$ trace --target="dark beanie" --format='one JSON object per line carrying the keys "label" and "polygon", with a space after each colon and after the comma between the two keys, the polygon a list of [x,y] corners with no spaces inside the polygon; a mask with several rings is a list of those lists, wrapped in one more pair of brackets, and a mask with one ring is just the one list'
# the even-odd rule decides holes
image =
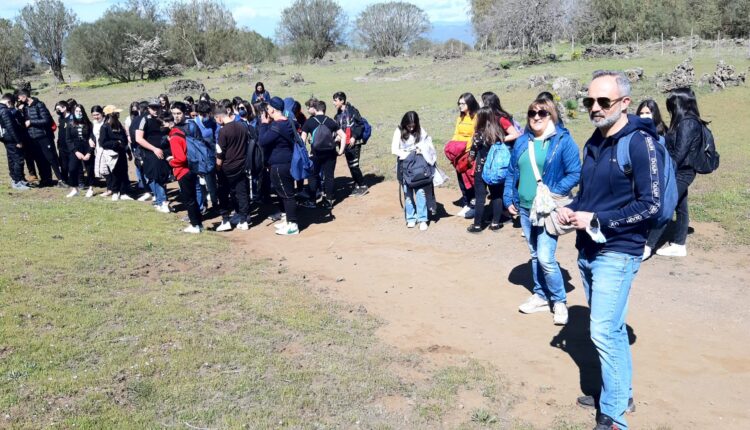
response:
{"label": "dark beanie", "polygon": [[283,112],[284,108],[284,102],[281,98],[277,97],[272,97],[268,104],[276,110],[281,111]]}

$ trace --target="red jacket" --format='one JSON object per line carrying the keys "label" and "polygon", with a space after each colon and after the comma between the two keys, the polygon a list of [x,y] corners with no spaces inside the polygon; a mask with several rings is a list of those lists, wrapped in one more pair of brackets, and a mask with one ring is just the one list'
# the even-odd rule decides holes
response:
{"label": "red jacket", "polygon": [[169,133],[169,142],[173,158],[168,162],[173,169],[174,176],[179,180],[188,173],[190,172],[187,155],[187,144],[185,135],[183,131],[176,127],[173,127]]}

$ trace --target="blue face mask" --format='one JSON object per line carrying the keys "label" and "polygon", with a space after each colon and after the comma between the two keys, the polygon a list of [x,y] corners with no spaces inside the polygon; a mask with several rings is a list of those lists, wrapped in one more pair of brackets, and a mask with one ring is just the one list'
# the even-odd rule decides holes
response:
{"label": "blue face mask", "polygon": [[238,110],[238,114],[243,118],[247,117],[247,113],[248,113],[246,109],[242,109],[242,108]]}
{"label": "blue face mask", "polygon": [[75,116],[76,119],[81,120],[83,117],[83,115],[79,113],[76,113]]}

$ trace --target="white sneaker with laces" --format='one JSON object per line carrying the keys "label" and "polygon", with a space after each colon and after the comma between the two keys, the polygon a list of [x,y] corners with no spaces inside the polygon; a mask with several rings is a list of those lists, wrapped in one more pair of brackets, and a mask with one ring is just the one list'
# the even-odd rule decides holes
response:
{"label": "white sneaker with laces", "polygon": [[533,293],[524,303],[519,306],[519,311],[525,314],[540,312],[549,312],[550,310],[549,304],[547,300]]}
{"label": "white sneaker with laces", "polygon": [[198,234],[202,232],[203,228],[200,226],[195,226],[191,225],[182,230],[184,231],[183,232],[191,234]]}
{"label": "white sneaker with laces", "polygon": [[127,201],[132,201],[133,199],[133,198],[126,194],[120,194],[119,197],[120,200]]}
{"label": "white sneaker with laces", "polygon": [[687,255],[686,245],[680,245],[672,243],[669,243],[668,246],[665,246],[656,251],[656,255],[671,257],[686,257]]}
{"label": "white sneaker with laces", "polygon": [[160,212],[161,213],[170,213],[170,209],[168,204],[169,203],[165,202],[160,205],[156,205],[155,207],[156,211]]}
{"label": "white sneaker with laces", "polygon": [[231,223],[228,221],[223,221],[216,229],[217,232],[220,232],[231,231],[232,229]]}
{"label": "white sneaker with laces", "polygon": [[407,228],[412,228],[416,227],[416,222],[414,221],[408,221],[407,224]]}
{"label": "white sneaker with laces", "polygon": [[246,231],[249,230],[249,226],[247,222],[244,222],[237,225],[237,229],[240,230]]}
{"label": "white sneaker with laces", "polygon": [[642,261],[645,261],[649,259],[653,254],[652,248],[647,245],[646,245],[644,249],[644,252],[642,257]]}
{"label": "white sneaker with laces", "polygon": [[138,201],[143,202],[149,201],[152,197],[151,193],[147,192],[145,193],[137,199]]}
{"label": "white sneaker with laces", "polygon": [[556,302],[553,307],[554,316],[553,317],[553,321],[554,325],[566,325],[568,321],[568,310],[565,302]]}
{"label": "white sneaker with laces", "polygon": [[297,224],[295,223],[287,223],[287,228],[283,229],[280,229],[275,232],[278,235],[295,235],[299,234],[299,230]]}
{"label": "white sneaker with laces", "polygon": [[71,198],[77,195],[78,195],[79,191],[77,188],[73,188],[66,196],[66,198]]}
{"label": "white sneaker with laces", "polygon": [[93,197],[94,193],[93,188],[91,187],[89,187],[85,195],[86,198],[90,198]]}
{"label": "white sneaker with laces", "polygon": [[427,222],[420,222],[419,225],[419,230],[422,231],[426,231],[428,230],[428,226]]}
{"label": "white sneaker with laces", "polygon": [[471,210],[471,207],[469,206],[464,206],[456,215],[456,216],[465,218],[467,213]]}
{"label": "white sneaker with laces", "polygon": [[281,230],[287,228],[287,223],[286,221],[282,221],[280,222],[275,224],[274,227],[277,230]]}
{"label": "white sneaker with laces", "polygon": [[114,201],[116,201],[120,200],[120,196],[119,193],[113,193],[112,196],[111,200]]}

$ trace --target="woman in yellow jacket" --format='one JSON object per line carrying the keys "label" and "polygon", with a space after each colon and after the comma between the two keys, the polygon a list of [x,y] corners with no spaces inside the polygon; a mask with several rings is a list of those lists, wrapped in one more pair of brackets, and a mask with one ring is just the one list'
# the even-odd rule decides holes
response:
{"label": "woman in yellow jacket", "polygon": [[[454,134],[451,140],[446,147],[446,153],[449,151],[448,146],[453,146],[455,151],[459,146],[458,142],[463,142],[464,146],[460,149],[464,152],[468,152],[471,146],[471,142],[475,131],[476,121],[476,115],[480,107],[472,93],[463,93],[458,100],[458,106],[460,114],[457,119]],[[474,216],[473,203],[474,196],[473,179],[473,173],[457,171],[458,183],[462,193],[462,208],[457,215],[466,218],[471,218]]]}

